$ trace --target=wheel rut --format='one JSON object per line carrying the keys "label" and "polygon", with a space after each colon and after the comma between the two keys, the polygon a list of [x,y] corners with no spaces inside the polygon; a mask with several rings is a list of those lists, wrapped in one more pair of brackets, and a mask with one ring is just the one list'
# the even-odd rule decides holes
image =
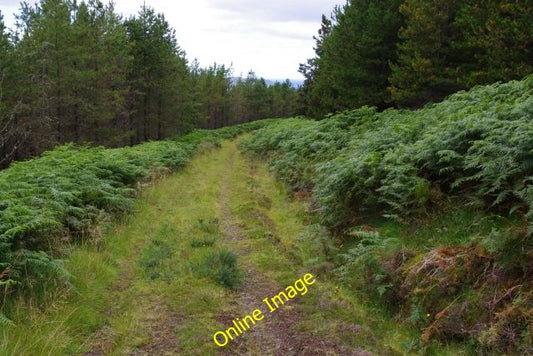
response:
{"label": "wheel rut", "polygon": [[[326,340],[322,340],[316,335],[298,329],[298,322],[306,317],[294,307],[298,300],[294,300],[271,313],[266,310],[263,319],[220,349],[220,353],[226,355],[272,355],[276,356],[295,355],[369,355],[371,354],[361,350],[349,351]],[[247,255],[251,252],[245,247],[237,250],[246,270],[246,277],[242,287],[235,298],[240,315],[220,315],[219,320],[230,327],[233,319],[249,314],[261,305],[264,298],[272,296],[283,290],[285,286],[278,285],[247,260]],[[231,209],[231,203],[234,198],[231,187],[234,182],[235,177],[233,173],[236,169],[236,157],[241,154],[238,150],[234,150],[227,163],[228,170],[221,183],[221,189],[219,199],[221,226],[225,242],[230,246],[237,246],[238,242],[248,238],[247,233]],[[254,215],[264,223],[268,219],[269,230],[276,230],[275,223],[262,213]],[[257,171],[251,162],[244,160],[247,164],[250,179],[254,181]],[[257,186],[254,182],[250,182],[251,187]],[[295,270],[295,279],[300,277]]]}

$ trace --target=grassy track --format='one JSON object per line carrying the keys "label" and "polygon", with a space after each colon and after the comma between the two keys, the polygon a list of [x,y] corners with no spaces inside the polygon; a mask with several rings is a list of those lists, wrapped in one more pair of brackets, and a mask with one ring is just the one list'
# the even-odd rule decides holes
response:
{"label": "grassy track", "polygon": [[[16,327],[4,328],[0,353],[7,355],[56,355],[67,354],[90,355],[239,355],[330,355],[403,354],[414,335],[402,330],[381,312],[361,305],[352,291],[345,290],[326,278],[327,266],[306,263],[317,253],[310,237],[314,226],[306,212],[306,202],[289,199],[285,190],[267,171],[262,163],[248,160],[241,155],[235,142],[225,141],[220,150],[209,150],[198,156],[182,172],[161,179],[145,190],[134,214],[112,227],[98,246],[86,246],[72,253],[67,263],[74,280],[75,294],[60,290],[51,295],[45,307],[19,302],[13,306],[20,310]],[[264,319],[222,348],[214,344],[213,333],[229,328],[236,317],[241,318],[258,308],[264,312]],[[272,314],[261,300],[275,295],[307,273],[312,273],[317,280],[306,293],[288,301]],[[237,270],[227,269],[214,276],[209,274],[217,269],[216,256],[237,256]]]}

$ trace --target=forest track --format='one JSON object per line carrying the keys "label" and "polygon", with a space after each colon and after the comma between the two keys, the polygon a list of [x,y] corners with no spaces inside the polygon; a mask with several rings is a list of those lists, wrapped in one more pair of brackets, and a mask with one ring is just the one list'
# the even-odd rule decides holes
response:
{"label": "forest track", "polygon": [[[366,351],[356,350],[350,352],[326,340],[320,339],[310,333],[297,330],[298,321],[306,317],[302,313],[295,310],[292,306],[278,309],[271,317],[265,317],[264,322],[249,329],[243,337],[235,338],[235,345],[229,345],[227,350],[223,350],[223,354],[234,355],[273,355],[277,356],[290,355],[367,355]],[[283,290],[282,286],[270,280],[250,262],[246,258],[250,253],[249,249],[242,248],[238,251],[246,266],[246,279],[237,298],[240,315],[245,315],[255,309],[263,298],[275,292]],[[221,192],[219,200],[223,233],[223,237],[228,245],[247,238],[246,232],[239,223],[237,218],[231,210],[230,202],[236,198],[232,193],[231,187],[234,183],[236,166],[236,156],[241,154],[232,147],[231,154],[228,160],[228,174],[225,175],[221,185]],[[276,225],[265,213],[255,215],[264,225],[268,226],[271,235],[276,235]],[[257,170],[254,162],[245,160],[251,187],[256,185],[253,181],[257,179]],[[219,318],[231,324],[232,316],[224,315]]]}
{"label": "forest track", "polygon": [[[52,289],[42,304],[17,302],[13,307],[20,315],[16,324],[3,328],[0,355],[79,355],[92,356],[115,355],[295,355],[395,355],[417,354],[423,346],[417,343],[420,335],[413,329],[408,329],[349,283],[356,275],[344,280],[335,268],[339,251],[330,248],[334,243],[328,232],[309,211],[308,194],[291,196],[284,185],[269,172],[267,165],[240,152],[237,140],[222,142],[221,147],[210,144],[201,145],[198,153],[187,167],[171,175],[158,177],[142,189],[133,212],[105,226],[104,238],[95,243],[81,244],[72,248],[64,264],[71,277],[68,285]],[[226,343],[222,340],[241,319],[256,312],[263,316],[250,320],[251,326],[235,333]],[[461,348],[452,345],[442,348],[442,354],[456,355]],[[292,295],[287,290],[298,281],[307,287]],[[265,301],[273,301],[276,296],[281,304],[270,310]],[[240,287],[219,276],[237,279],[244,276]],[[303,284],[304,276],[311,276],[308,284]],[[282,302],[283,295],[284,291],[291,297]],[[223,262],[228,256],[232,268]]]}
{"label": "forest track", "polygon": [[[99,327],[83,337],[79,346],[69,348],[80,350],[79,355],[357,355],[370,355],[360,345],[362,340],[373,340],[369,328],[358,325],[360,314],[357,304],[341,295],[335,285],[302,262],[314,254],[307,252],[298,237],[306,232],[306,224],[301,217],[306,214],[305,203],[293,201],[269,173],[264,164],[247,158],[239,151],[236,141],[225,141],[220,149],[205,149],[182,171],[157,181],[145,191],[135,214],[113,228],[106,241],[125,254],[116,261],[112,251],[105,251],[116,271],[116,279],[101,293],[106,305],[99,316]],[[225,250],[238,255],[238,266],[246,277],[239,289],[230,290],[199,274],[197,268],[210,253]],[[262,299],[274,296],[307,273],[312,273],[315,280],[305,295],[297,295],[270,314]],[[213,335],[232,326],[232,321],[249,314],[256,309],[262,309],[265,317],[220,348],[214,341]]]}

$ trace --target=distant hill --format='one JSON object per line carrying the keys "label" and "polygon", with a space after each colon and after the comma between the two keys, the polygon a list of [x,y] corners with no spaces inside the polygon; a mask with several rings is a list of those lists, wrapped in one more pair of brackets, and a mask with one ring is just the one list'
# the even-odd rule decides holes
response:
{"label": "distant hill", "polygon": [[[288,79],[289,81],[290,81],[293,87],[297,88],[302,86],[304,82],[304,79]],[[277,82],[284,83],[287,79],[270,79],[265,79],[263,78],[268,86],[272,86]],[[232,77],[231,79],[231,83],[234,84],[240,79],[244,79],[245,78],[236,77]]]}
{"label": "distant hill", "polygon": [[[303,84],[304,83],[304,79],[289,79],[293,87],[301,87]],[[282,83],[286,81],[288,79],[265,79],[266,84],[269,86],[273,85],[277,82],[281,82]]]}

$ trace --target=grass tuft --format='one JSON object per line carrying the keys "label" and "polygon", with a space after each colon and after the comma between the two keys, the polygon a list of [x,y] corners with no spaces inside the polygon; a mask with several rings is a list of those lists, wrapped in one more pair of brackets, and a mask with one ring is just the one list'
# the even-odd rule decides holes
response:
{"label": "grass tuft", "polygon": [[238,256],[235,252],[227,250],[222,250],[218,251],[209,251],[200,262],[192,264],[192,268],[194,272],[203,277],[210,278],[215,282],[227,288],[234,290],[238,289],[241,286],[244,279],[244,273],[237,265]]}
{"label": "grass tuft", "polygon": [[214,245],[216,240],[214,237],[204,237],[206,238],[198,239],[193,239],[190,244],[191,247],[196,248],[205,247],[209,247]]}
{"label": "grass tuft", "polygon": [[168,242],[164,240],[158,239],[153,239],[147,247],[143,250],[140,258],[138,262],[139,266],[142,267],[147,274],[149,278],[153,280],[161,277],[162,270],[163,270],[168,259],[172,256],[173,252],[172,248]]}

